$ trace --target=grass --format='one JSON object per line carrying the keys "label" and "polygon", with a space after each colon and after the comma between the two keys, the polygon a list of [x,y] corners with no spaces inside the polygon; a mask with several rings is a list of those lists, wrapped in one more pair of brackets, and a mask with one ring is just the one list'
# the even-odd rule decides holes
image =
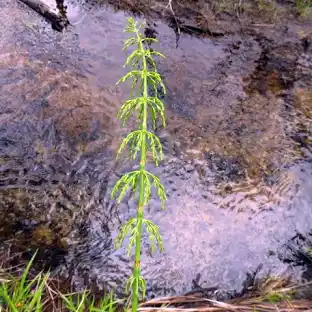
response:
{"label": "grass", "polygon": [[120,301],[114,299],[114,297],[112,293],[106,296],[102,297],[102,299],[97,302],[90,295],[88,291],[85,291],[81,293],[76,293],[64,295],[60,294],[61,298],[63,299],[64,305],[67,310],[71,312],[86,312],[84,311],[93,312],[105,312],[103,311],[111,312],[115,312],[118,306],[117,305]]}
{"label": "grass", "polygon": [[[62,294],[56,290],[52,290],[48,284],[49,274],[44,274],[40,273],[34,277],[27,279],[26,270],[24,275],[18,279],[16,277],[6,281],[2,281],[0,288],[0,312],[62,312],[115,312],[120,306],[121,300],[116,300],[111,292],[109,295],[103,296],[101,300],[97,300],[87,291],[78,293]],[[51,294],[52,291],[54,295]]]}
{"label": "grass", "polygon": [[292,287],[289,280],[277,277],[270,277],[264,280],[263,280],[259,287],[259,294],[261,294],[260,299],[261,297],[261,301],[268,302],[272,304],[277,304],[283,302],[290,302],[295,294],[295,287]]}
{"label": "grass", "polygon": [[236,15],[239,20],[244,16],[255,17],[259,18],[259,13],[263,20],[276,20],[278,16],[279,12],[276,1],[274,0],[258,0],[254,1],[238,0],[222,0],[216,1],[213,5],[213,9],[216,14],[222,13],[226,13],[232,15]]}
{"label": "grass", "polygon": [[282,278],[274,277],[270,277],[266,279],[256,283],[249,291],[236,298],[225,302],[213,299],[196,296],[181,296],[157,298],[149,300],[140,306],[139,311],[144,312],[151,312],[155,311],[170,312],[226,312],[231,311],[250,312],[259,311],[257,312],[290,311],[311,311],[312,305],[312,300],[298,299],[294,297],[297,291],[311,286],[311,282],[301,285],[292,285],[289,280]]}
{"label": "grass", "polygon": [[221,0],[219,1],[215,1],[213,4],[213,9],[216,14],[221,13],[226,13],[230,14],[234,12],[239,17],[245,10],[247,5],[244,0],[239,1],[233,0]]}
{"label": "grass", "polygon": [[[40,272],[34,275],[32,266],[34,262],[35,257],[33,257],[23,270],[19,270],[20,274],[15,270],[13,274],[5,269],[1,269],[0,290],[0,312],[7,312],[113,312],[126,311],[127,307],[123,306],[124,300],[116,300],[112,292],[103,296],[100,300],[96,300],[94,296],[88,291],[63,294],[60,290],[56,288],[49,273]],[[202,296],[186,295],[188,296],[176,296],[155,298],[141,303],[138,307],[137,312],[152,312],[156,311],[169,312],[215,312],[238,311],[245,312],[260,311],[264,312],[283,311],[303,311],[312,310],[312,300],[296,299],[297,294],[302,290],[310,296],[312,282],[301,285],[294,285],[287,279],[275,277],[270,277],[262,281],[256,280],[251,288],[249,288],[237,297],[228,301],[222,301]]]}
{"label": "grass", "polygon": [[1,269],[0,290],[0,311],[3,312],[115,312],[123,300],[116,300],[112,293],[103,296],[101,300],[97,300],[87,291],[76,293],[62,294],[59,290],[54,287],[49,272],[46,273],[40,272],[34,275],[31,271],[34,260],[36,255],[34,255],[20,275],[16,272],[12,274],[7,270]]}
{"label": "grass", "polygon": [[40,273],[34,277],[28,280],[29,271],[31,267],[34,257],[33,257],[26,267],[23,273],[20,278],[9,278],[2,282],[0,289],[0,296],[3,305],[6,311],[19,312],[34,311],[38,312],[42,311],[43,304],[42,303],[42,299],[44,288],[48,279],[49,274],[47,272],[46,274]]}

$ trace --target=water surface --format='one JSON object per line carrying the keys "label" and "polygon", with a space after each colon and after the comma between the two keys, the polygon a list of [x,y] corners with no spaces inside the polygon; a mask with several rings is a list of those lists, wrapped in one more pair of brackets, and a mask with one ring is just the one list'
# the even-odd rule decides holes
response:
{"label": "water surface", "polygon": [[[148,282],[149,295],[180,294],[192,290],[192,282],[197,276],[202,287],[217,285],[219,289],[240,290],[247,274],[263,264],[262,275],[297,272],[295,268],[283,262],[283,247],[297,232],[306,233],[310,230],[312,215],[309,208],[312,202],[311,185],[310,130],[311,126],[309,82],[312,67],[311,52],[304,51],[294,37],[283,37],[266,49],[258,37],[236,35],[217,38],[181,36],[177,48],[174,30],[157,20],[154,26],[160,41],[156,48],[168,57],[158,64],[168,90],[166,98],[168,127],[158,133],[165,147],[165,160],[159,168],[150,168],[165,183],[169,198],[164,212],[154,197],[147,208],[147,215],[160,226],[166,252],[152,255],[146,247],[142,255],[143,273]],[[128,93],[127,86],[115,87],[115,82],[126,72],[122,67],[126,54],[121,51],[127,14],[113,11],[108,7],[89,7],[81,4],[69,5],[68,13],[72,25],[63,33],[57,33],[39,16],[20,3],[1,0],[0,80],[1,84],[0,107],[0,207],[4,216],[1,225],[1,237],[18,245],[28,244],[31,248],[38,248],[54,259],[61,249],[66,255],[63,260],[52,261],[57,270],[69,276],[77,287],[92,283],[101,288],[113,288],[122,292],[125,280],[132,270],[124,249],[115,251],[112,241],[121,223],[135,213],[135,202],[130,199],[118,206],[109,197],[110,190],[119,175],[135,165],[123,158],[117,162],[115,158],[116,149],[124,134],[134,125],[131,121],[126,130],[114,116]]]}

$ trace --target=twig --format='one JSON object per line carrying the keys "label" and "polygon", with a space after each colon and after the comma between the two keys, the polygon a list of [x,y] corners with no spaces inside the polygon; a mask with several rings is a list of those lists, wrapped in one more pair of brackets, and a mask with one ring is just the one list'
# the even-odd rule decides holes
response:
{"label": "twig", "polygon": [[[58,294],[52,289],[48,283],[47,281],[46,283],[46,289],[48,290],[49,298],[50,298],[52,303],[53,311],[56,311],[55,296],[56,295]],[[48,302],[48,299],[45,301]]]}
{"label": "twig", "polygon": [[180,29],[179,24],[178,22],[174,11],[172,5],[172,0],[169,0],[167,5],[166,7],[168,10],[169,8],[172,13],[174,17],[177,27],[177,31],[180,36],[181,31],[180,33]]}

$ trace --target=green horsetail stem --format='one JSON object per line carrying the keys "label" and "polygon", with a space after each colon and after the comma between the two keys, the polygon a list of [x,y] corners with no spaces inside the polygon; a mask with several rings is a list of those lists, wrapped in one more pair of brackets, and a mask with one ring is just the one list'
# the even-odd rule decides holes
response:
{"label": "green horsetail stem", "polygon": [[[151,250],[154,251],[157,245],[160,251],[164,249],[158,226],[144,218],[144,206],[150,201],[152,185],[156,190],[162,206],[164,209],[164,203],[167,198],[164,186],[160,183],[160,179],[146,170],[147,153],[151,152],[152,158],[156,165],[162,160],[163,156],[161,143],[158,137],[153,133],[148,130],[148,118],[150,115],[151,121],[151,126],[155,130],[158,119],[165,127],[165,108],[163,103],[158,97],[158,89],[160,88],[162,93],[165,94],[165,87],[159,74],[154,60],[154,56],[159,56],[165,58],[161,53],[145,48],[145,43],[158,42],[153,38],[147,38],[142,35],[141,31],[145,24],[138,25],[136,21],[132,18],[128,18],[128,23],[124,31],[135,35],[125,41],[123,51],[133,46],[136,49],[129,55],[124,66],[128,66],[132,69],[116,83],[118,84],[130,80],[131,82],[131,94],[135,96],[123,103],[118,113],[118,117],[125,123],[133,115],[137,116],[138,121],[138,125],[137,129],[129,133],[123,141],[118,151],[118,156],[127,146],[129,153],[130,159],[135,160],[139,157],[140,161],[139,165],[139,169],[126,173],[118,180],[113,189],[111,195],[119,204],[127,193],[131,191],[134,195],[138,195],[138,204],[136,217],[129,220],[121,228],[115,242],[117,248],[121,247],[126,237],[129,237],[128,254],[131,255],[134,248],[134,263],[133,272],[126,285],[126,290],[131,293],[132,301],[132,312],[137,312],[140,294],[142,298],[145,298],[146,283],[141,274],[141,244],[142,230],[144,227],[148,234]],[[149,89],[153,90],[153,95],[149,94]]]}

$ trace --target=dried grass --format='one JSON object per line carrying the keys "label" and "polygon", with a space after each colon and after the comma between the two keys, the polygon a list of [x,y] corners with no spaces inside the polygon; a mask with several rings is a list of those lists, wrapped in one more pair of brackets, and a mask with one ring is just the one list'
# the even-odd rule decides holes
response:
{"label": "dried grass", "polygon": [[267,312],[276,311],[280,312],[291,311],[312,311],[312,301],[305,299],[292,299],[292,295],[294,295],[295,291],[301,288],[310,286],[312,282],[299,285],[291,285],[287,279],[277,278],[268,278],[257,286],[252,289],[241,297],[226,302],[195,296],[187,296],[165,297],[153,299],[141,304],[138,311],[143,312],[165,311],[176,312],[210,312],[223,311],[262,312]]}
{"label": "dried grass", "polygon": [[259,298],[249,299],[233,305],[231,302],[224,302],[208,299],[188,296],[186,297],[158,298],[147,302],[141,305],[138,311],[145,312],[160,311],[167,312],[165,311],[183,312],[204,312],[227,311],[247,311],[245,312],[253,311],[264,312],[277,311],[281,312],[286,311],[312,311],[312,301],[306,300],[286,300],[278,303],[262,302]]}
{"label": "dried grass", "polygon": [[[302,290],[306,290],[304,293],[312,297],[312,282],[302,284],[298,285],[291,283],[289,279],[270,277],[260,282],[255,281],[253,285],[244,291],[244,293],[234,299],[225,302],[208,298],[198,295],[192,295],[165,297],[160,297],[141,303],[137,312],[153,312],[157,311],[170,312],[224,312],[229,311],[252,312],[271,312],[276,311],[280,312],[297,311],[312,311],[312,300],[306,299],[298,299],[297,295]],[[46,281],[44,296],[42,300],[44,311],[51,312],[57,312],[66,311],[59,293],[66,293],[71,292],[70,283],[66,283],[56,278],[51,277]],[[22,253],[12,253],[9,248],[0,250],[0,283],[4,283],[13,277],[17,277],[21,275],[25,267],[26,262],[22,260]],[[120,306],[119,312],[124,309]]]}

